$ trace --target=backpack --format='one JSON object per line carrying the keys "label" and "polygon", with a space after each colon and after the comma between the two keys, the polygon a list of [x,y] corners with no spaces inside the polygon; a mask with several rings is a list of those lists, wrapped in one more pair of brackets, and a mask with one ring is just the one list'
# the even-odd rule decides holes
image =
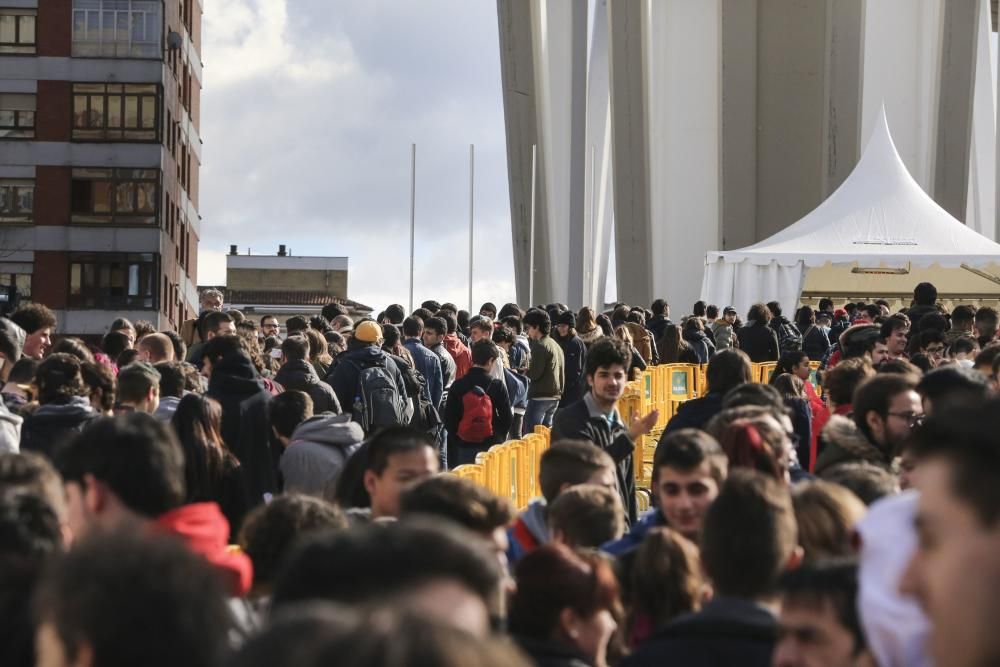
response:
{"label": "backpack", "polygon": [[410,395],[413,406],[413,413],[409,423],[411,427],[426,432],[432,432],[442,423],[438,411],[431,401],[426,386],[426,379],[421,373],[407,364],[397,364],[403,377],[407,391]]}
{"label": "backpack", "polygon": [[803,336],[791,322],[785,320],[779,324],[775,330],[778,340],[780,352],[802,351],[803,345]]}
{"label": "backpack", "polygon": [[377,364],[363,367],[352,361],[346,361],[358,370],[358,375],[354,401],[352,408],[352,419],[360,424],[365,433],[369,434],[384,427],[409,424],[411,407],[404,404],[392,374],[386,366]]}
{"label": "backpack", "polygon": [[492,400],[484,389],[475,384],[471,389],[464,394],[462,399],[463,409],[463,414],[458,426],[457,433],[458,438],[466,442],[480,443],[493,435],[492,419],[493,415],[493,405]]}

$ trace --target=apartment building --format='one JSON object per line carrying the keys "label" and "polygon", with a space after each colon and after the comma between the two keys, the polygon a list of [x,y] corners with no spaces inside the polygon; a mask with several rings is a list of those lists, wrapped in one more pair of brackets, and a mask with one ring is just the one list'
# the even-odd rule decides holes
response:
{"label": "apartment building", "polygon": [[23,299],[44,303],[57,312],[59,333],[101,334],[115,316],[149,320],[160,329],[174,327],[197,312],[197,252],[200,229],[198,196],[202,141],[199,135],[200,93],[202,85],[201,36],[202,0],[0,0],[0,286],[15,284]]}

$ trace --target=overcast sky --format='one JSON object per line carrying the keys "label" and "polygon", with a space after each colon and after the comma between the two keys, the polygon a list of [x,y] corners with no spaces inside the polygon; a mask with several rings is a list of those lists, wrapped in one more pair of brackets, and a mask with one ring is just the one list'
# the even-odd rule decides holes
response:
{"label": "overcast sky", "polygon": [[488,298],[501,303],[514,298],[513,269],[495,0],[335,0],[213,0],[205,5],[204,26],[202,114],[203,156],[200,211],[203,218],[198,273],[198,284],[223,284],[225,279],[225,254],[232,242],[243,252],[273,253],[282,242],[296,255],[349,256],[349,297],[377,308],[408,300],[410,145],[417,143],[417,191],[416,302],[429,298],[468,304],[469,143],[476,144],[475,222],[475,307]]}

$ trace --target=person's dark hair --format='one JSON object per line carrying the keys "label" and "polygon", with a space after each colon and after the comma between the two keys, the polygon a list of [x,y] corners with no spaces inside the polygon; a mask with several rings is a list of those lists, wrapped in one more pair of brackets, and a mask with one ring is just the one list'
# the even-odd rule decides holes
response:
{"label": "person's dark hair", "polygon": [[336,317],[348,315],[348,311],[341,305],[335,302],[331,302],[323,306],[321,310],[321,314],[327,321],[332,322]]}
{"label": "person's dark hair", "polygon": [[456,313],[456,320],[459,328],[464,331],[468,330],[470,323],[470,313],[464,309],[460,310]]}
{"label": "person's dark hair", "polygon": [[710,319],[714,319],[718,318],[719,314],[719,309],[717,305],[711,304],[706,307],[706,317]]}
{"label": "person's dark hair", "polygon": [[303,422],[313,416],[313,402],[310,396],[304,392],[296,390],[287,390],[273,398],[268,405],[268,413],[270,422],[273,428],[282,436],[290,438],[298,426]]}
{"label": "person's dark hair", "polygon": [[548,313],[541,309],[533,308],[527,312],[522,319],[522,323],[525,327],[530,326],[538,328],[542,335],[549,335],[551,328],[551,319]]}
{"label": "person's dark hair", "polygon": [[65,337],[55,342],[50,349],[50,353],[67,353],[77,357],[83,363],[95,361],[93,355],[86,345],[81,339],[73,337]]}
{"label": "person's dark hair", "polygon": [[864,503],[847,488],[824,480],[815,479],[801,482],[792,487],[792,498],[798,529],[799,543],[803,550],[805,559],[812,561],[853,555],[856,550],[854,542],[854,525],[864,516],[866,509]]}
{"label": "person's dark hair", "polygon": [[717,595],[753,599],[771,593],[797,544],[797,534],[794,511],[787,487],[776,479],[754,471],[740,469],[732,472],[722,486],[719,494],[708,509],[704,518],[701,540],[701,554],[704,567]]}
{"label": "person's dark hair", "polygon": [[139,402],[146,398],[150,390],[154,388],[158,390],[161,377],[158,371],[151,365],[145,362],[137,361],[121,369],[117,377],[118,391],[118,402]]}
{"label": "person's dark hair", "polygon": [[499,564],[485,541],[450,521],[429,521],[413,518],[407,521],[359,526],[340,533],[317,535],[308,540],[285,560],[276,577],[272,605],[274,609],[305,600],[326,600],[348,604],[383,602],[404,595],[430,582],[444,580],[456,581],[485,601],[495,594],[500,580]]}
{"label": "person's dark hair", "polygon": [[[916,389],[913,378],[904,375],[888,374],[881,374],[869,379],[856,388],[852,401],[853,411],[853,420],[860,431],[873,443],[871,429],[867,422],[867,413],[874,412],[880,416],[883,420],[887,418],[890,404],[897,395]],[[886,452],[888,456],[893,456],[896,452]]]}
{"label": "person's dark hair", "polygon": [[442,336],[448,333],[448,326],[445,320],[439,317],[432,317],[424,321],[424,328],[431,331],[438,336]]}
{"label": "person's dark hair", "polygon": [[427,310],[433,314],[436,314],[442,307],[440,303],[434,300],[427,300],[421,303],[421,307]]}
{"label": "person's dark hair", "polygon": [[476,316],[471,323],[470,327],[491,335],[494,328],[493,320],[480,316]]}
{"label": "person's dark hair", "polygon": [[64,401],[70,397],[86,395],[86,389],[81,374],[81,362],[77,357],[64,353],[56,353],[48,356],[39,364],[34,378],[38,389],[38,399],[41,404],[51,403]]}
{"label": "person's dark hair", "polygon": [[183,451],[172,431],[165,425],[146,413],[134,412],[112,417],[101,417],[94,420],[57,455],[56,465],[65,482],[74,482],[82,486],[86,485],[85,476],[90,475],[107,486],[125,506],[139,515],[152,518],[183,504],[185,497],[185,468]]}
{"label": "person's dark hair", "polygon": [[820,475],[823,480],[840,485],[854,493],[862,502],[869,506],[881,498],[892,495],[899,492],[898,481],[894,475],[881,467],[869,462],[847,462],[825,468]]}
{"label": "person's dark hair", "polygon": [[218,664],[227,649],[227,634],[232,624],[219,576],[205,560],[174,538],[149,534],[118,533],[84,540],[67,553],[52,560],[41,582],[34,604],[37,622],[51,624],[64,648],[69,663],[74,663],[84,644],[92,650],[94,665],[142,665],[146,667],[212,667]]}
{"label": "person's dark hair", "polygon": [[448,334],[455,334],[458,328],[458,323],[454,314],[450,311],[440,311],[436,317],[442,318],[446,324]]}
{"label": "person's dark hair", "polygon": [[512,345],[516,343],[516,337],[514,332],[509,326],[500,326],[499,328],[495,329],[491,337],[494,343],[499,344],[504,343]]}
{"label": "person's dark hair", "polygon": [[408,338],[419,337],[422,333],[424,326],[423,320],[419,317],[415,316],[411,316],[403,320],[402,330],[404,335]]}
{"label": "person's dark hair", "polygon": [[16,384],[28,384],[32,382],[36,376],[40,361],[30,357],[22,357],[12,365],[10,373],[8,377],[8,381]]}
{"label": "person's dark hair", "polygon": [[117,360],[122,353],[131,348],[131,344],[128,336],[119,331],[111,331],[102,338],[101,348],[107,356],[113,360]]}
{"label": "person's dark hair", "polygon": [[310,348],[308,339],[303,335],[288,336],[282,343],[281,346],[282,353],[287,360],[302,361],[309,358],[309,352]]}
{"label": "person's dark hair", "polygon": [[954,339],[949,346],[948,351],[951,356],[959,354],[972,354],[978,347],[978,342],[969,336],[961,336]]}
{"label": "person's dark hair", "polygon": [[779,414],[784,411],[784,398],[779,390],[775,386],[755,383],[746,383],[733,388],[724,395],[722,403],[722,409],[735,408],[750,405],[767,407]]}
{"label": "person's dark hair", "polygon": [[518,561],[515,573],[517,589],[511,600],[509,619],[509,629],[512,634],[534,640],[550,640],[558,627],[561,612],[568,607],[582,617],[589,618],[602,609],[616,611],[619,605],[617,580],[609,563],[598,555],[577,553],[562,544],[548,543],[529,553]]}
{"label": "person's dark hair", "polygon": [[835,614],[839,624],[850,633],[853,640],[853,655],[857,656],[868,645],[860,621],[857,602],[859,586],[857,562],[847,559],[837,559],[805,564],[787,571],[779,578],[778,589],[782,595],[782,606],[788,608],[805,607],[821,610],[829,606]]}
{"label": "person's dark hair", "polygon": [[890,338],[894,332],[901,329],[908,330],[910,327],[910,322],[907,316],[902,314],[895,314],[888,317],[882,324],[880,328],[880,338],[884,341]]}
{"label": "person's dark hair", "polygon": [[718,352],[710,359],[706,371],[706,381],[709,393],[719,393],[723,394],[740,385],[752,381],[752,366],[749,358],[742,350],[729,349]]}
{"label": "person's dark hair", "polygon": [[908,360],[900,358],[901,359],[890,359],[881,363],[877,371],[878,374],[896,374],[907,375],[913,378],[915,382],[918,382],[923,372],[920,368]]}
{"label": "person's dark hair", "polygon": [[363,442],[346,460],[339,474],[325,485],[323,496],[340,508],[344,509],[357,508],[367,508],[371,506],[371,500],[364,483],[364,477],[368,462],[368,442]]}
{"label": "person's dark hair", "polygon": [[0,564],[11,566],[11,561],[19,560],[25,562],[40,561],[52,554],[59,552],[62,547],[62,533],[58,516],[45,496],[24,490],[6,491],[0,494]]}
{"label": "person's dark hair", "polygon": [[951,311],[951,319],[953,324],[961,323],[965,325],[973,323],[975,319],[976,311],[971,306],[965,305],[958,305]]}
{"label": "person's dark hair", "polygon": [[776,301],[771,301],[766,304],[767,308],[770,312],[773,317],[780,317],[782,314],[782,309],[780,303]]}
{"label": "person's dark hair", "polygon": [[203,325],[205,332],[217,332],[220,326],[224,323],[236,323],[233,316],[230,312],[218,311],[211,311],[204,316]]}
{"label": "person's dark hair", "polygon": [[604,486],[588,484],[580,484],[572,487],[559,494],[546,508],[547,525],[552,535],[561,534],[563,541],[574,548],[597,548],[605,543],[619,538],[624,530],[624,513],[619,494]]}
{"label": "person's dark hair", "polygon": [[234,354],[243,354],[249,358],[249,355],[243,351],[240,337],[234,334],[225,334],[215,336],[204,343],[202,349],[203,357],[214,363],[220,359],[227,357]]}
{"label": "person's dark hair", "polygon": [[617,338],[601,338],[594,342],[587,351],[585,372],[588,377],[593,377],[599,369],[606,368],[616,365],[621,365],[628,374],[632,359],[632,353],[630,348],[624,340]]}
{"label": "person's dark hair", "polygon": [[844,331],[839,340],[842,355],[845,360],[851,358],[860,357],[872,351],[880,338],[880,326],[873,324],[856,324]]}
{"label": "person's dark hair", "polygon": [[121,352],[115,359],[115,365],[119,370],[138,360],[138,351],[133,348],[128,348]]}
{"label": "person's dark hair", "polygon": [[519,319],[523,313],[517,303],[508,303],[501,307],[495,318],[502,321],[505,318],[511,316],[515,317]]}
{"label": "person's dark hair", "polygon": [[184,362],[175,360],[161,362],[154,365],[155,370],[160,374],[160,380],[159,384],[161,397],[175,397],[180,398],[184,393],[186,378]]}
{"label": "person's dark hair", "polygon": [[318,333],[321,335],[332,328],[330,322],[325,318],[320,315],[315,315],[308,318],[309,326],[307,331],[313,331]]}
{"label": "person's dark hair", "polygon": [[913,289],[913,299],[915,304],[920,305],[935,305],[938,295],[936,287],[932,284],[928,282],[921,282]]}
{"label": "person's dark hair", "polygon": [[135,327],[131,321],[124,317],[120,317],[113,320],[109,328],[110,331],[118,331],[129,330],[135,332]]}
{"label": "person's dark hair", "polygon": [[285,322],[285,326],[287,335],[290,336],[296,333],[304,331],[309,328],[309,322],[304,316],[296,315],[288,318]]}
{"label": "person's dark hair", "polygon": [[523,322],[519,316],[512,315],[500,318],[500,322],[514,330],[516,334],[520,335],[523,331]]}
{"label": "person's dark hair", "polygon": [[800,399],[805,398],[805,383],[801,378],[789,373],[784,373],[772,379],[771,386],[778,390],[781,395],[786,401],[789,399]]}
{"label": "person's dark hair", "polygon": [[955,497],[970,508],[984,527],[995,527],[1000,519],[1000,450],[997,446],[997,434],[1000,430],[1000,399],[969,401],[931,415],[922,427],[914,433],[909,449],[918,460],[939,459],[951,464],[950,489]]}
{"label": "person's dark hair", "polygon": [[980,308],[976,311],[974,321],[976,329],[980,336],[992,335],[996,333],[998,326],[1000,326],[1000,313],[993,307],[986,306]]}
{"label": "person's dark hair", "polygon": [[436,451],[434,442],[426,433],[404,426],[386,427],[367,440],[368,455],[366,470],[371,470],[377,475],[381,475],[387,466],[389,457],[396,454],[417,451],[425,447]]}
{"label": "person's dark hair", "polygon": [[221,435],[221,425],[222,411],[219,403],[212,398],[195,394],[189,394],[180,400],[170,422],[184,453],[186,502],[191,503],[217,500],[218,490],[227,465],[234,466],[238,464],[235,458],[226,448]]}
{"label": "person's dark hair", "polygon": [[5,493],[28,493],[44,498],[53,509],[58,517],[65,517],[67,513],[67,503],[62,479],[50,461],[42,455],[30,452],[0,454],[0,488]]}
{"label": "person's dark hair", "polygon": [[651,309],[654,315],[664,315],[669,307],[667,301],[663,299],[655,299],[651,305]]}
{"label": "person's dark hair", "polygon": [[949,321],[940,313],[935,312],[929,313],[920,318],[919,323],[919,330],[921,334],[928,331],[935,331],[942,334],[943,341],[943,333],[949,329]]}
{"label": "person's dark hair", "polygon": [[18,308],[10,317],[11,321],[19,326],[29,335],[41,329],[49,327],[53,329],[56,325],[56,317],[52,310],[40,303],[29,303]]}
{"label": "person's dark hair", "polygon": [[497,309],[496,305],[491,302],[485,302],[480,306],[479,313],[483,313],[484,311],[490,313],[490,318],[495,319],[497,315]]}
{"label": "person's dark hair", "polygon": [[651,477],[654,486],[658,483],[660,469],[669,467],[684,472],[690,472],[704,463],[708,465],[709,473],[720,487],[728,474],[728,458],[716,440],[703,430],[686,428],[670,432],[657,445],[654,453]]}
{"label": "person's dark hair", "polygon": [[567,485],[571,486],[584,483],[591,479],[597,471],[603,469],[614,470],[614,462],[606,452],[587,441],[577,440],[561,440],[553,443],[541,456],[539,466],[539,485],[543,496],[547,502],[552,502],[559,494],[563,486]]}
{"label": "person's dark hair", "polygon": [[921,349],[926,349],[931,343],[939,343],[944,345],[945,339],[942,332],[936,329],[931,329],[924,328],[920,332],[917,338],[918,347]]}
{"label": "person's dark hair", "polygon": [[238,542],[253,564],[255,587],[272,583],[281,563],[298,541],[310,535],[322,532],[343,530],[347,528],[347,520],[337,507],[322,499],[302,494],[282,494],[275,497],[271,502],[257,507],[247,515],[242,526]]}
{"label": "person's dark hair", "polygon": [[400,498],[400,518],[421,515],[448,519],[477,534],[488,537],[498,528],[505,527],[515,517],[514,509],[509,500],[499,497],[484,487],[470,480],[446,474],[431,477],[420,482],[403,493]]}
{"label": "person's dark hair", "polygon": [[826,373],[824,380],[824,391],[829,400],[837,406],[851,405],[856,388],[867,379],[875,375],[875,371],[868,359],[862,356],[842,361]]}
{"label": "person's dark hair", "polygon": [[766,325],[772,317],[771,312],[765,304],[759,303],[751,306],[748,312],[747,319],[748,322],[755,322],[759,325]]}
{"label": "person's dark hair", "polygon": [[818,306],[819,311],[830,311],[834,308],[834,304],[833,300],[827,297],[819,299]]}
{"label": "person's dark hair", "polygon": [[804,333],[809,326],[815,323],[815,314],[811,306],[805,305],[796,310],[795,320],[796,326]]}
{"label": "person's dark hair", "polygon": [[175,331],[168,330],[161,332],[170,339],[174,349],[174,359],[178,361],[182,361],[186,359],[187,353],[187,347],[180,335]]}
{"label": "person's dark hair", "polygon": [[772,384],[780,375],[793,373],[793,369],[810,357],[803,351],[800,350],[796,351],[787,351],[782,353],[768,382]]}
{"label": "person's dark hair", "polygon": [[486,339],[482,339],[472,344],[471,351],[472,363],[476,366],[484,366],[492,360],[498,360],[500,355],[498,346],[490,340]]}
{"label": "person's dark hair", "polygon": [[100,363],[90,362],[81,364],[81,377],[86,387],[92,403],[96,400],[98,405],[102,411],[108,411],[114,408],[116,400],[116,378],[109,367]]}

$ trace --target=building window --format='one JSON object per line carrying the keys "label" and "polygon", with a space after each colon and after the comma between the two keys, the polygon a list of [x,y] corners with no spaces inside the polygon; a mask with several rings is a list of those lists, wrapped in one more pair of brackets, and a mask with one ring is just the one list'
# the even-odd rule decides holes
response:
{"label": "building window", "polygon": [[156,255],[149,253],[70,253],[70,276],[69,305],[77,308],[138,309],[153,309],[157,307],[158,288],[156,284],[158,272]]}
{"label": "building window", "polygon": [[30,139],[35,137],[35,120],[36,96],[32,94],[0,93],[0,139],[9,138],[15,138]]}
{"label": "building window", "polygon": [[73,123],[72,138],[79,140],[122,141],[156,141],[159,103],[157,85],[109,84],[73,84]]}
{"label": "building window", "polygon": [[33,217],[34,181],[29,179],[0,179],[0,222],[26,223],[32,221]]}
{"label": "building window", "polygon": [[34,54],[36,50],[36,19],[35,10],[24,10],[0,8],[0,54]]}
{"label": "building window", "polygon": [[72,56],[95,57],[162,58],[161,45],[163,25],[162,14],[163,0],[73,0]]}
{"label": "building window", "polygon": [[159,181],[159,171],[154,169],[122,169],[74,168],[72,174],[72,223],[108,223],[122,225],[145,224],[157,224]]}
{"label": "building window", "polygon": [[28,273],[0,273],[0,287],[7,287],[14,285],[21,299],[21,302],[30,301],[31,295],[31,287],[32,275]]}

